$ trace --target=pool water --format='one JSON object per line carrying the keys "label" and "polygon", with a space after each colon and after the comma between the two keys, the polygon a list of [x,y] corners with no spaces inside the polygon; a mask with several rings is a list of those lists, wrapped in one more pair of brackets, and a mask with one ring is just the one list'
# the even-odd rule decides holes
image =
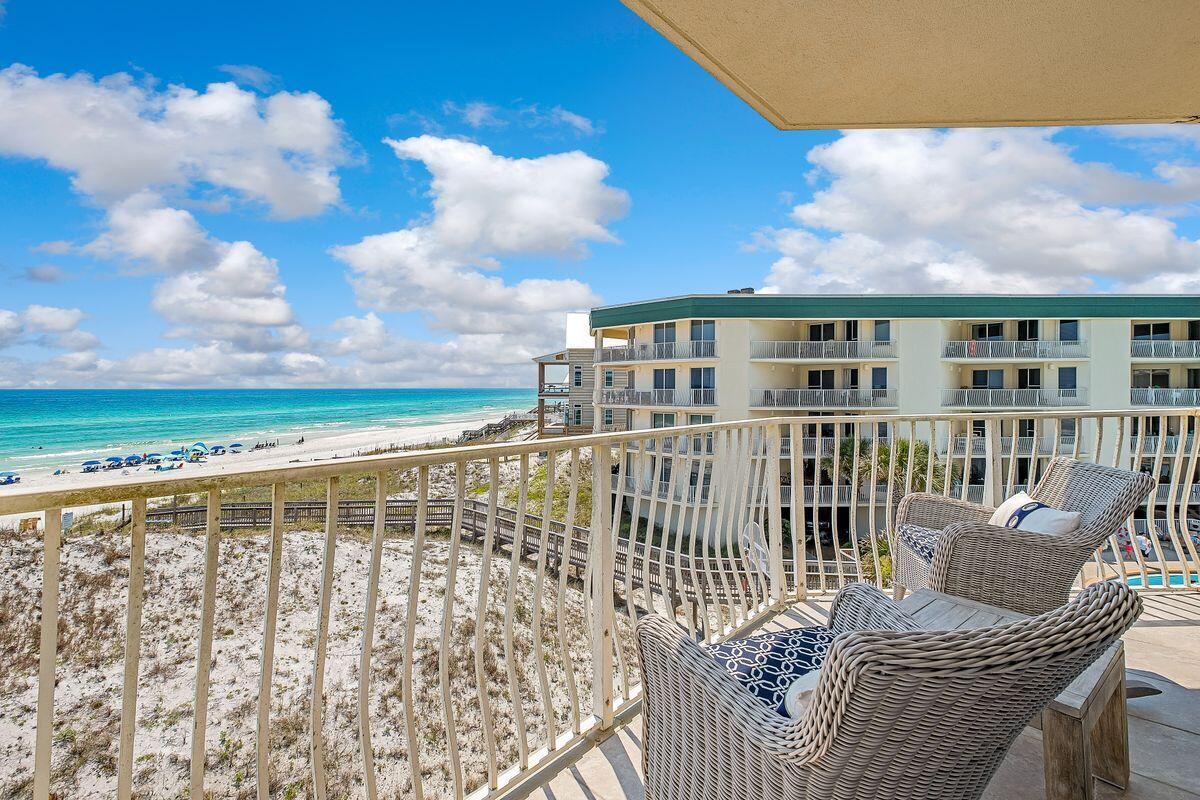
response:
{"label": "pool water", "polygon": [[[1162,573],[1148,575],[1145,587],[1150,588],[1164,586]],[[1169,575],[1169,582],[1167,585],[1171,587],[1181,587],[1185,585],[1184,580],[1184,575],[1180,573],[1174,573]],[[1127,584],[1132,587],[1139,587],[1143,586],[1142,578],[1140,575],[1134,576],[1130,575],[1127,580]],[[1192,572],[1191,579],[1193,586],[1200,581],[1200,575]]]}

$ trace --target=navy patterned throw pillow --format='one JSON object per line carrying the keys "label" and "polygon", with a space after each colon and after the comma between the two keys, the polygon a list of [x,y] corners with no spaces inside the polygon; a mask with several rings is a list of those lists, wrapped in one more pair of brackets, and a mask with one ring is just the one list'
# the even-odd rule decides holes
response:
{"label": "navy patterned throw pillow", "polygon": [[927,528],[909,523],[898,526],[897,535],[900,541],[926,562],[931,563],[933,558],[936,547],[942,535],[942,531]]}
{"label": "navy patterned throw pillow", "polygon": [[810,627],[753,636],[708,646],[705,651],[733,678],[742,684],[757,698],[770,708],[785,717],[789,716],[785,704],[788,689],[805,674],[820,668],[835,634],[826,627]]}

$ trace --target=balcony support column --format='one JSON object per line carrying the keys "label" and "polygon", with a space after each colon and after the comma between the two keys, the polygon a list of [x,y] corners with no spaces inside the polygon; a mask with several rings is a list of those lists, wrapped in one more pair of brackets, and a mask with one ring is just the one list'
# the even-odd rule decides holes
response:
{"label": "balcony support column", "polygon": [[[1002,454],[1000,420],[991,418],[985,420],[985,476],[983,500],[984,505],[995,507],[999,506],[1004,495],[1002,479],[1001,452]],[[968,470],[971,456],[967,453]],[[1016,440],[1014,437],[1014,458]]]}
{"label": "balcony support column", "polygon": [[593,502],[589,558],[593,566],[591,574],[591,641],[593,670],[592,707],[597,726],[600,730],[607,730],[613,726],[614,619],[615,541],[611,468],[611,445],[605,444],[593,446]]}

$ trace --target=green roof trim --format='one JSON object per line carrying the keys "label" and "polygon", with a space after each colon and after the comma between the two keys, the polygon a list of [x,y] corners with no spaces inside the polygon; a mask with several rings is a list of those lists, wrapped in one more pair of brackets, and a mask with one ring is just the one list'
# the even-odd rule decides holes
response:
{"label": "green roof trim", "polygon": [[1200,295],[887,295],[834,295],[722,294],[718,295],[690,295],[595,308],[590,311],[591,328],[618,327],[652,322],[702,318],[817,319],[859,318],[863,319],[940,318],[963,319],[1061,318],[1181,318],[1200,319]]}

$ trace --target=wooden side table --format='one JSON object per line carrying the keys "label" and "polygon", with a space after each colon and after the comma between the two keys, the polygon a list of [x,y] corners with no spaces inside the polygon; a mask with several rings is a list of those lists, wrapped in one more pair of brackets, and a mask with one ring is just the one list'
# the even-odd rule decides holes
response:
{"label": "wooden side table", "polygon": [[[1118,640],[1056,698],[1031,725],[1042,729],[1046,797],[1050,800],[1091,800],[1094,796],[1094,777],[1123,789],[1128,785],[1130,772],[1123,644]],[[985,627],[1017,620],[1027,616],[1017,612],[921,588],[898,604],[924,628],[942,630]]]}

